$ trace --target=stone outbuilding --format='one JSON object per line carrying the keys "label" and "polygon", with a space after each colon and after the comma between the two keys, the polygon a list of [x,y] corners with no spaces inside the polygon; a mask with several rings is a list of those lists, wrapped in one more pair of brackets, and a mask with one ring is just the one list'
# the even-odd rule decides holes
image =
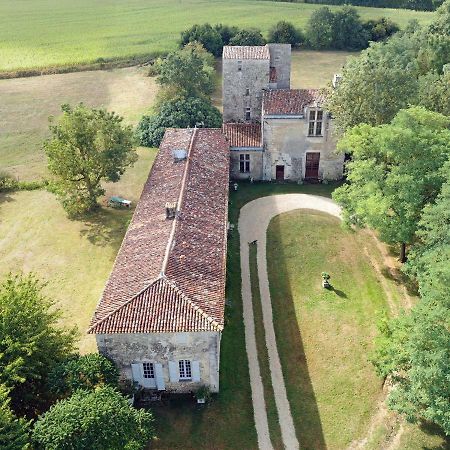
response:
{"label": "stone outbuilding", "polygon": [[342,179],[345,155],[336,153],[336,140],[333,130],[333,121],[330,114],[323,107],[325,99],[319,89],[290,89],[291,49],[290,44],[268,44],[264,46],[225,46],[223,52],[223,113],[224,121],[223,130],[229,140],[231,152],[230,170],[231,176],[235,179],[271,180],[300,182],[305,181],[316,182]]}
{"label": "stone outbuilding", "polygon": [[224,324],[229,166],[229,145],[220,129],[167,129],[165,136],[118,254],[112,271],[92,320],[89,332],[95,334],[99,352],[113,360],[119,368],[122,378],[128,379],[145,388],[181,393],[195,391],[201,386],[208,386],[212,392],[218,392],[221,336]]}

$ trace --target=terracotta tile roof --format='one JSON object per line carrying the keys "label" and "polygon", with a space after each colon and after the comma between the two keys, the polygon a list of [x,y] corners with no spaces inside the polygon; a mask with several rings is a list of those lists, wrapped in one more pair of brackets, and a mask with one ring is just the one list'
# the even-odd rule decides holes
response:
{"label": "terracotta tile roof", "polygon": [[264,46],[224,46],[223,49],[223,55],[222,55],[224,59],[237,59],[241,60],[250,59],[270,59],[269,47],[266,45]]}
{"label": "terracotta tile roof", "polygon": [[261,124],[233,123],[223,123],[223,132],[226,136],[228,140],[231,147],[262,147],[261,136]]}
{"label": "terracotta tile roof", "polygon": [[[90,333],[129,333],[222,330],[224,321],[227,207],[228,200],[229,145],[220,129],[168,129],[166,133],[117,257],[111,274],[91,322]],[[175,219],[166,219],[165,204],[178,202],[178,213]],[[185,149],[188,153],[187,159],[175,163],[172,151],[176,149]]]}
{"label": "terracotta tile roof", "polygon": [[304,113],[304,108],[317,102],[319,105],[324,102],[324,97],[319,89],[284,89],[280,90],[272,90],[264,91],[263,98],[263,115],[299,115]]}

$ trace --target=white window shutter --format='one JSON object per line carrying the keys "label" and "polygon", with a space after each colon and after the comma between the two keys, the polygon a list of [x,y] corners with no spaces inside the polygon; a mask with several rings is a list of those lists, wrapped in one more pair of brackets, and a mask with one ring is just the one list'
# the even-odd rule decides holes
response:
{"label": "white window shutter", "polygon": [[162,365],[158,363],[155,363],[154,366],[156,382],[156,386],[158,390],[165,390],[165,385],[162,367]]}
{"label": "white window shutter", "polygon": [[192,369],[191,367],[192,373],[192,381],[195,382],[200,382],[200,366],[199,361],[192,361]]}
{"label": "white window shutter", "polygon": [[171,382],[177,382],[179,381],[179,377],[177,363],[173,361],[169,361],[169,377]]}
{"label": "white window shutter", "polygon": [[142,375],[141,368],[142,364],[138,363],[132,363],[131,366],[132,371],[132,375],[133,381],[138,383],[141,384],[142,384]]}

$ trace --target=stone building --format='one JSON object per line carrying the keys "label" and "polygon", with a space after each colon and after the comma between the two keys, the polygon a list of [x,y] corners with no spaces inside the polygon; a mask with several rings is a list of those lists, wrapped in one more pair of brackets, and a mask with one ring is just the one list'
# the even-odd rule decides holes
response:
{"label": "stone building", "polygon": [[223,114],[224,120],[223,131],[230,143],[231,155],[230,172],[233,179],[243,179],[289,181],[299,182],[304,180],[312,182],[341,179],[343,173],[344,155],[335,153],[336,140],[333,134],[333,122],[329,113],[323,109],[324,98],[318,89],[290,89],[291,47],[287,44],[268,44],[264,46],[225,46],[223,53]]}
{"label": "stone building", "polygon": [[224,322],[226,250],[229,168],[229,145],[220,129],[167,129],[165,136],[118,254],[111,274],[93,317],[89,332],[95,334],[99,352],[112,359],[118,367],[123,378],[130,379],[142,387],[172,392],[191,392],[206,384],[214,393],[219,390],[220,343]]}

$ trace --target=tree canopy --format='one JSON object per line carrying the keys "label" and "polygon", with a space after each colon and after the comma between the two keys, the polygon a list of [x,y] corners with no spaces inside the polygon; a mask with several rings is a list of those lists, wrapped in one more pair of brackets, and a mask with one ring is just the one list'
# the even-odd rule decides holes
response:
{"label": "tree canopy", "polygon": [[44,285],[34,275],[9,275],[0,287],[0,383],[10,390],[11,404],[14,411],[19,414],[27,414],[32,416],[46,406],[48,399],[46,385],[48,372],[57,362],[62,360],[74,350],[75,330],[66,330],[58,324],[61,314],[52,300],[45,297],[42,291]]}
{"label": "tree canopy", "polygon": [[300,29],[295,28],[295,27],[292,23],[285,21],[280,21],[272,27],[269,31],[268,38],[268,42],[275,43],[279,43],[290,44],[293,46],[297,46],[302,43],[303,43],[305,39]]}
{"label": "tree canopy", "polygon": [[82,104],[73,108],[67,104],[62,106],[62,114],[50,127],[51,137],[43,145],[48,158],[48,166],[50,171],[55,177],[56,191],[62,200],[63,205],[70,215],[91,211],[97,207],[97,198],[105,193],[101,185],[102,181],[117,182],[124,173],[126,168],[134,163],[137,157],[133,143],[133,133],[131,127],[124,125],[122,117],[102,109],[89,108]]}
{"label": "tree canopy", "polygon": [[350,153],[352,158],[347,165],[347,177],[348,183],[334,191],[333,197],[343,208],[344,219],[347,223],[374,228],[378,231],[382,240],[391,244],[401,243],[404,257],[405,245],[413,242],[419,219],[425,205],[433,201],[438,194],[444,180],[444,176],[441,169],[450,154],[450,118],[420,107],[415,107],[399,112],[389,125],[375,126],[361,124],[349,130],[340,141],[338,146],[340,150]]}
{"label": "tree canopy", "polygon": [[265,45],[266,41],[262,35],[260,29],[250,28],[248,29],[243,29],[238,31],[230,40],[229,44],[239,46],[254,46]]}
{"label": "tree canopy", "polygon": [[118,391],[108,385],[91,391],[79,390],[67,399],[59,401],[36,422],[32,435],[37,449],[54,450],[135,450],[144,449],[154,432],[152,415],[148,411],[134,409]]}
{"label": "tree canopy", "polygon": [[181,33],[180,46],[181,47],[191,42],[197,42],[203,45],[204,48],[215,56],[221,56],[222,50],[224,44],[222,34],[221,36],[221,31],[225,32],[224,28],[219,28],[220,26],[214,27],[207,23],[200,25],[196,24]]}

